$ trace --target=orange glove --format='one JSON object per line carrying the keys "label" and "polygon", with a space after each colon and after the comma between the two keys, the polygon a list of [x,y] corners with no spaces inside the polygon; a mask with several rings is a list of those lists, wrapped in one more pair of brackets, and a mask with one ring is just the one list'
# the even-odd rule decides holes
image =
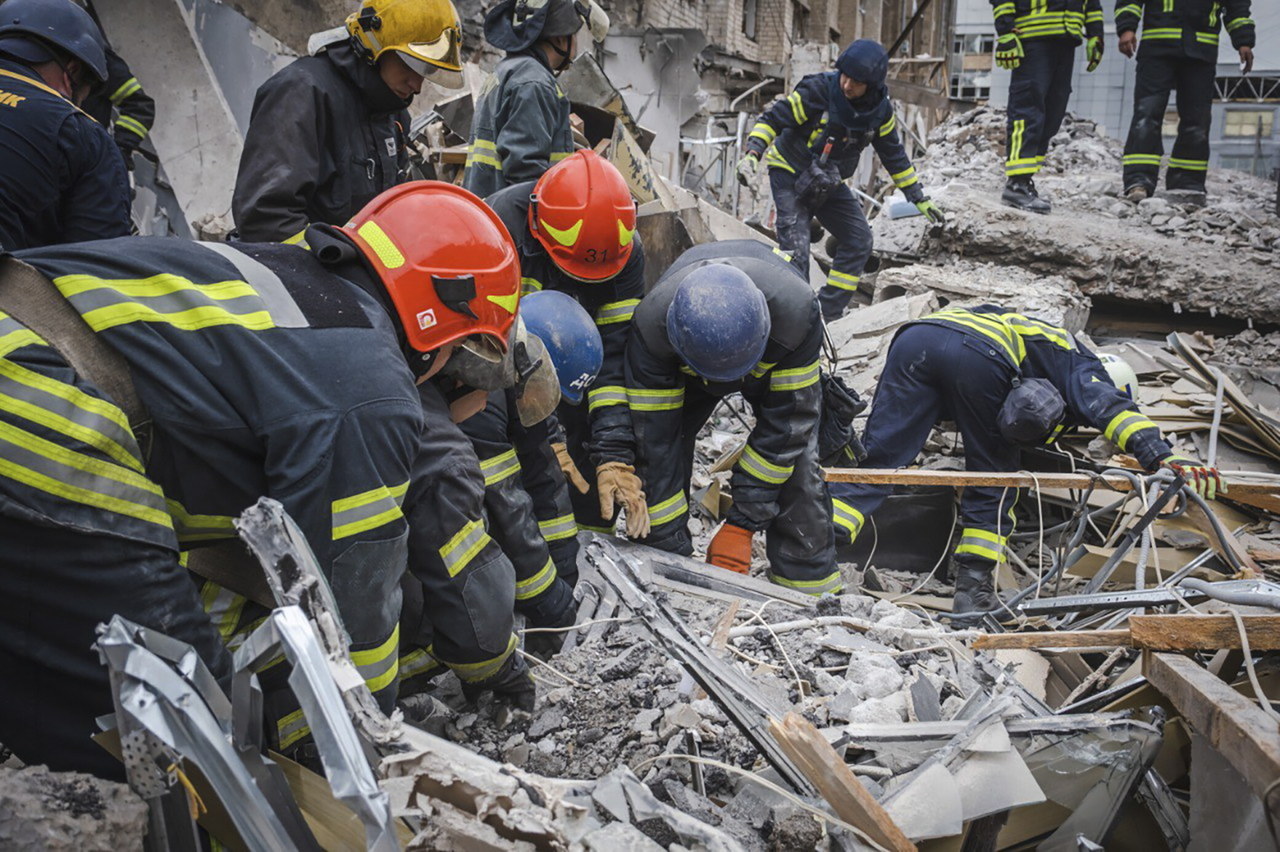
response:
{"label": "orange glove", "polygon": [[726,523],[721,528],[709,543],[706,554],[706,562],[741,574],[748,574],[751,565],[752,531]]}

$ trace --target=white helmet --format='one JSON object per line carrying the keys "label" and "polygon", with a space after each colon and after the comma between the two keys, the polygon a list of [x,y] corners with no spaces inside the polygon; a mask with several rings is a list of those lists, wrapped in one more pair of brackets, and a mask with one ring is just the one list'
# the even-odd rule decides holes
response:
{"label": "white helmet", "polygon": [[1118,355],[1107,353],[1098,353],[1098,356],[1113,384],[1132,399],[1136,401],[1137,396],[1138,380],[1135,372],[1128,362]]}

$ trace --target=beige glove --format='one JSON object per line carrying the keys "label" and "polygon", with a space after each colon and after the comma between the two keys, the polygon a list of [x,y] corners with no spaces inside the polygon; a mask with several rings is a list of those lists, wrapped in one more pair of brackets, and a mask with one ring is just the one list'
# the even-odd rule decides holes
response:
{"label": "beige glove", "polygon": [[589,485],[578,469],[568,452],[566,442],[555,442],[550,445],[556,456],[560,468],[568,480],[580,493],[585,494],[589,491]]}
{"label": "beige glove", "polygon": [[615,505],[621,505],[626,511],[626,532],[629,538],[642,538],[648,535],[650,528],[647,504],[641,481],[635,474],[633,466],[619,462],[607,462],[597,468],[596,473],[601,515],[607,520],[614,518]]}

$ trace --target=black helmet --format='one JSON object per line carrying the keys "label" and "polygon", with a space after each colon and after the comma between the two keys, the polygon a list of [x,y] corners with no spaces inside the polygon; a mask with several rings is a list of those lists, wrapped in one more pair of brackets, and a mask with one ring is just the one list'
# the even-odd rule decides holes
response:
{"label": "black helmet", "polygon": [[49,48],[54,47],[78,60],[101,82],[105,82],[107,75],[104,37],[89,13],[70,0],[5,0],[0,6],[0,51],[27,62],[39,63],[55,59]]}

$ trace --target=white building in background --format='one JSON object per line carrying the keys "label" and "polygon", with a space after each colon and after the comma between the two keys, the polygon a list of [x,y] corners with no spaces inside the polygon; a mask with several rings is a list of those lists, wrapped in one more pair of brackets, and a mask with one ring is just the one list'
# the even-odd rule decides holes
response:
{"label": "white building in background", "polygon": [[[1254,68],[1247,78],[1241,76],[1237,55],[1224,32],[1220,46],[1217,85],[1211,129],[1211,166],[1237,169],[1268,177],[1280,166],[1280,123],[1275,118],[1280,105],[1280,0],[1253,0],[1251,16],[1257,23],[1257,43]],[[994,66],[995,29],[988,0],[956,0],[956,16],[950,68],[950,97],[1005,106],[1011,73]],[[1127,135],[1132,113],[1136,62],[1118,53],[1113,19],[1115,0],[1103,0],[1106,23],[1106,54],[1093,74],[1086,73],[1083,46],[1079,51],[1068,111],[1097,122],[1104,133],[1121,140]],[[1177,125],[1176,98],[1171,96],[1165,122],[1165,153],[1170,150]]]}

